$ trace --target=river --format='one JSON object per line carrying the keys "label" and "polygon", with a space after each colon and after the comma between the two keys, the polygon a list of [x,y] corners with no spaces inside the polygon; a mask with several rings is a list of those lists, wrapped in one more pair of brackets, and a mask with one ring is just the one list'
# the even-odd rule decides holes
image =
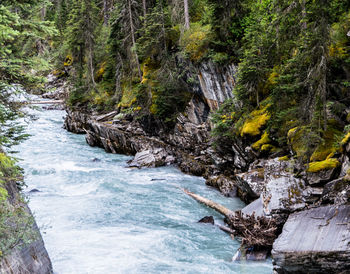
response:
{"label": "river", "polygon": [[131,157],[122,155],[110,154],[101,149],[88,146],[83,135],[75,135],[62,129],[64,112],[58,110],[42,111],[39,109],[30,111],[37,118],[31,121],[27,130],[31,137],[15,148],[20,152],[15,156],[23,160],[19,163],[25,171],[26,193],[35,188],[41,192],[29,193],[29,205],[41,230],[47,249],[52,261],[55,273],[218,273],[272,273],[271,261],[263,262],[231,262],[232,257],[240,245],[214,226],[197,223],[203,216],[213,215],[216,222],[223,223],[223,217],[184,194],[180,188],[185,188],[221,203],[233,210],[242,208],[244,204],[237,198],[225,198],[217,191],[206,186],[204,179],[183,174],[174,167],[166,167],[151,169],[126,169],[126,161]]}

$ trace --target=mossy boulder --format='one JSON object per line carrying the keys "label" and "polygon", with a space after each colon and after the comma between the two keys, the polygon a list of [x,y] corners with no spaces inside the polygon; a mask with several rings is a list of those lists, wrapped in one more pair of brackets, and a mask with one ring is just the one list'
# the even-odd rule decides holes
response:
{"label": "mossy boulder", "polygon": [[240,131],[240,135],[241,137],[248,136],[253,136],[253,137],[257,136],[261,134],[261,130],[266,124],[270,117],[270,115],[267,110],[267,105],[266,107],[256,110],[250,113],[249,117],[244,123]]}
{"label": "mossy boulder", "polygon": [[311,162],[308,167],[307,172],[315,173],[318,172],[325,170],[333,169],[339,166],[340,166],[340,162],[337,159],[331,158],[323,161]]}
{"label": "mossy boulder", "polygon": [[323,161],[311,162],[308,167],[306,171],[307,171],[307,178],[310,185],[323,185],[328,182],[339,176],[341,168],[341,164],[338,160],[334,158],[330,158]]}

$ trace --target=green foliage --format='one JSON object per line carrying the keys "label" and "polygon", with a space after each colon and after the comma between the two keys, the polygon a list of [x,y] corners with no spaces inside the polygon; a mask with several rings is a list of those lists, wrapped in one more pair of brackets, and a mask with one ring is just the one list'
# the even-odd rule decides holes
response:
{"label": "green foliage", "polygon": [[[18,204],[12,205],[5,199],[0,200],[0,258],[6,255],[14,248],[20,245],[24,245],[29,243],[37,239],[38,235],[33,229],[34,219],[30,214],[25,206],[20,201]],[[4,188],[0,187],[0,194],[7,192]],[[3,196],[3,198],[7,195]]]}
{"label": "green foliage", "polygon": [[204,58],[208,53],[208,49],[209,45],[213,38],[213,37],[210,25],[203,25],[200,23],[192,23],[190,29],[185,31],[180,41],[180,44],[184,52],[192,61],[197,62]]}
{"label": "green foliage", "polygon": [[[20,196],[10,197],[7,189],[8,185],[20,181],[22,177],[22,171],[16,164],[17,161],[1,152],[0,155],[0,258],[5,255],[18,245],[26,244],[36,239],[37,235],[33,230],[33,226],[34,220],[25,206],[23,199]],[[9,199],[11,199],[11,204]]]}

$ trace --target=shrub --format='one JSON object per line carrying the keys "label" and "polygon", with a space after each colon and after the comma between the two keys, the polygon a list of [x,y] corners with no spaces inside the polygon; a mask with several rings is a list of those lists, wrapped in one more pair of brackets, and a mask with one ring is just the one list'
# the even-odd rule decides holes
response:
{"label": "shrub", "polygon": [[208,48],[213,36],[212,31],[210,25],[203,25],[199,23],[192,23],[190,29],[185,31],[180,41],[180,44],[185,54],[189,56],[192,61],[197,62],[207,55],[208,51]]}

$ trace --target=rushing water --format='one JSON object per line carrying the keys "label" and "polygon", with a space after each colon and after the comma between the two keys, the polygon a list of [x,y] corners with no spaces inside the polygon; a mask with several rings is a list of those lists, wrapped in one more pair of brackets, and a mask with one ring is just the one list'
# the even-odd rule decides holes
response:
{"label": "rushing water", "polygon": [[225,233],[210,225],[196,223],[201,218],[208,215],[213,215],[216,221],[222,223],[222,217],[210,209],[198,203],[183,193],[181,188],[185,188],[221,203],[232,209],[238,209],[245,205],[238,199],[227,199],[218,192],[206,186],[202,178],[185,175],[173,167],[137,170],[126,168],[126,161],[131,157],[105,153],[102,149],[89,147],[86,143],[84,136],[72,134],[62,129],[64,111],[41,111],[37,110],[33,113],[39,118],[29,124],[28,131],[32,136],[17,147],[19,158],[23,159],[21,165],[25,171],[25,180],[29,190],[37,188],[40,192],[30,193],[30,206],[41,229],[46,247],[52,260],[55,273],[217,273],[271,273],[271,262],[231,262],[232,257],[239,246],[238,242],[234,241]]}

